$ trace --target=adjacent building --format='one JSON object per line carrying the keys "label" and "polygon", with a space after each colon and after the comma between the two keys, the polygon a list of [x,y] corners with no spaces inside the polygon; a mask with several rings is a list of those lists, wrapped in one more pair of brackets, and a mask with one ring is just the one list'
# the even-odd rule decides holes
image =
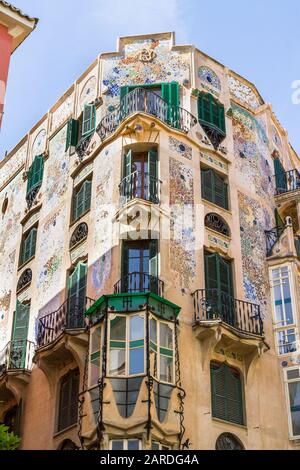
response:
{"label": "adjacent building", "polygon": [[173,32],[118,39],[117,51],[101,54],[0,164],[0,347],[0,419],[22,436],[21,449],[297,449],[300,444],[300,368],[299,339],[300,196],[299,159],[288,140],[288,136],[271,109],[251,83],[193,46],[176,46]]}

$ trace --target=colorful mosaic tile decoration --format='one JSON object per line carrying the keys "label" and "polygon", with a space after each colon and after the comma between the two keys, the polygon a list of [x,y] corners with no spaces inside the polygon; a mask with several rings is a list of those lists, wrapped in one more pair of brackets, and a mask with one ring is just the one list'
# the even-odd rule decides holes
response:
{"label": "colorful mosaic tile decoration", "polygon": [[210,85],[214,87],[219,90],[221,90],[221,83],[219,78],[215,72],[210,68],[206,66],[202,66],[198,68],[198,76],[201,80],[205,81]]}
{"label": "colorful mosaic tile decoration", "polygon": [[228,165],[220,160],[218,158],[208,154],[204,154],[203,152],[199,152],[200,154],[200,160],[202,160],[207,162],[211,164],[217,168],[222,170],[227,171],[228,167]]}
{"label": "colorful mosaic tile decoration", "polygon": [[247,105],[251,108],[253,109],[257,109],[261,104],[257,96],[252,89],[234,77],[232,76],[230,77],[229,78],[229,85],[230,93],[235,97],[241,102]]}
{"label": "colorful mosaic tile decoration", "polygon": [[186,144],[171,136],[169,136],[169,150],[173,151],[179,154],[183,157],[189,160],[192,160],[192,147]]}

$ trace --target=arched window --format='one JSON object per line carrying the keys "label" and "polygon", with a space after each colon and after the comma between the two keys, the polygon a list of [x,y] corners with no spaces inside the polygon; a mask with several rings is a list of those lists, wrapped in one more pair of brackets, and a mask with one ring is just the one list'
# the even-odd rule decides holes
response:
{"label": "arched window", "polygon": [[79,369],[77,368],[68,372],[67,374],[63,376],[60,383],[59,398],[58,423],[58,431],[65,429],[77,423],[78,417],[78,405],[79,383]]}
{"label": "arched window", "polygon": [[217,438],[216,443],[216,450],[245,450],[244,446],[243,445],[239,439],[234,435],[230,433],[223,433]]}
{"label": "arched window", "polygon": [[205,225],[206,227],[218,232],[229,237],[230,237],[230,230],[228,225],[223,218],[219,215],[215,213],[210,213],[205,216]]}
{"label": "arched window", "polygon": [[22,289],[26,287],[31,283],[32,277],[32,270],[28,268],[22,273],[18,281],[17,288],[17,293],[21,291]]}
{"label": "arched window", "polygon": [[236,369],[231,367],[225,363],[221,364],[216,362],[211,362],[210,368],[211,374],[211,387],[212,409],[212,415],[213,417],[241,425],[245,425],[244,412],[244,404],[243,399],[242,380],[241,373]]}
{"label": "arched window", "polygon": [[72,248],[82,241],[87,238],[88,232],[88,227],[86,223],[80,223],[75,229],[71,237],[70,244],[70,248]]}

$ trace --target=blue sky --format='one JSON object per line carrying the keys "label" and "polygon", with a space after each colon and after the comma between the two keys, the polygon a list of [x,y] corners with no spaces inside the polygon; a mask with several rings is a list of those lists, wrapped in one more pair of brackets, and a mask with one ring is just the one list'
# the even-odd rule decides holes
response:
{"label": "blue sky", "polygon": [[213,0],[151,0],[11,0],[13,4],[28,14],[40,18],[38,27],[12,56],[4,117],[0,138],[0,160],[6,151],[11,150],[27,132],[81,74],[100,52],[115,51],[117,36],[151,33],[165,31],[176,31],[176,44],[193,44],[225,65],[255,83],[266,102],[272,102],[274,111],[282,124],[288,131],[291,143],[300,155],[300,106],[292,103],[292,83],[300,78],[300,0]]}

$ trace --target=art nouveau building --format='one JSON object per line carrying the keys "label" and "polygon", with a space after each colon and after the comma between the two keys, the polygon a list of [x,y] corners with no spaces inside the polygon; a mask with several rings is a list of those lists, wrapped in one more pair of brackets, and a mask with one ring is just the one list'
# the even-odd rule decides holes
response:
{"label": "art nouveau building", "polygon": [[0,339],[2,347],[0,381],[0,419],[22,435],[22,449],[96,449],[297,449],[300,444],[299,272],[300,196],[299,161],[270,105],[264,102],[254,85],[192,46],[176,46],[172,32],[145,36],[120,38],[116,52],[102,54],[56,103],[0,164],[0,274]]}

